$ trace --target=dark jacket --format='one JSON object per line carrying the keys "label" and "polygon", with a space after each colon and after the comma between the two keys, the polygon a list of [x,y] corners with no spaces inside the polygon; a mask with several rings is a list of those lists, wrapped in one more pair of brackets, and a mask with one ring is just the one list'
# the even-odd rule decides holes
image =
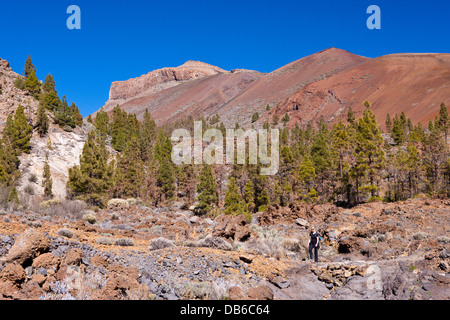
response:
{"label": "dark jacket", "polygon": [[[318,232],[312,233],[311,231],[310,233],[310,241],[309,245],[311,246],[315,246],[317,244],[315,243],[320,244],[319,238],[320,236]],[[319,248],[319,245],[318,246]]]}

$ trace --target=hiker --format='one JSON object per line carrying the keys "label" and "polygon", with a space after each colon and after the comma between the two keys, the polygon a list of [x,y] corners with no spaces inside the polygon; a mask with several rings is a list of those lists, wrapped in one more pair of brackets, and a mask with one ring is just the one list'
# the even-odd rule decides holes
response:
{"label": "hiker", "polygon": [[314,254],[314,261],[317,262],[318,262],[318,251],[320,247],[320,238],[319,234],[316,230],[314,226],[311,229],[310,235],[309,248],[309,253],[310,259],[313,259],[313,252]]}

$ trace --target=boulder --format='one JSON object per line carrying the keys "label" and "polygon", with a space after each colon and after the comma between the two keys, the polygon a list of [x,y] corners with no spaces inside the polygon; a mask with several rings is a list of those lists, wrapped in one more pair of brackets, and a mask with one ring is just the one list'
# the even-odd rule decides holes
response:
{"label": "boulder", "polygon": [[6,262],[16,262],[23,266],[31,265],[33,259],[44,252],[48,251],[50,245],[49,240],[42,231],[33,228],[29,228],[18,236],[14,244],[11,248],[6,258]]}
{"label": "boulder", "polygon": [[221,214],[215,219],[216,223],[213,232],[213,236],[218,237],[224,238],[229,240],[246,241],[251,235],[251,229],[246,226],[247,222],[244,216],[240,215],[238,216]]}
{"label": "boulder", "polygon": [[248,298],[240,287],[236,286],[233,286],[228,289],[228,296],[230,300],[245,300]]}
{"label": "boulder", "polygon": [[81,263],[82,257],[82,250],[80,249],[74,248],[70,248],[67,253],[63,261],[64,264],[69,265],[78,265]]}
{"label": "boulder", "polygon": [[60,262],[60,258],[55,255],[51,253],[46,253],[39,256],[34,259],[32,265],[34,269],[44,268],[45,269],[51,269],[52,267],[56,270],[58,269]]}
{"label": "boulder", "polygon": [[360,239],[356,237],[348,237],[350,238],[345,238],[340,240],[339,242],[338,251],[340,253],[350,253],[355,252],[360,250],[362,246],[361,239]]}
{"label": "boulder", "polygon": [[19,264],[15,263],[8,263],[0,272],[0,280],[4,282],[5,281],[7,281],[15,285],[20,284],[24,282],[26,278],[26,274],[24,269]]}
{"label": "boulder", "polygon": [[139,298],[144,299],[148,299],[148,287],[145,291],[144,285],[140,285],[138,281],[126,275],[113,272],[108,275],[108,279],[106,284],[101,293],[100,298],[107,300],[132,299],[136,299],[135,294],[140,293]]}
{"label": "boulder", "polygon": [[302,218],[299,218],[295,220],[295,223],[300,226],[306,229],[309,228],[309,224],[310,225],[308,221]]}
{"label": "boulder", "polygon": [[283,278],[279,276],[278,276],[271,279],[270,278],[270,282],[279,288],[282,289],[288,288],[290,285],[289,281],[288,280]]}
{"label": "boulder", "polygon": [[249,299],[260,300],[273,300],[274,296],[273,290],[269,287],[265,285],[259,285],[258,287],[249,289],[247,293]]}

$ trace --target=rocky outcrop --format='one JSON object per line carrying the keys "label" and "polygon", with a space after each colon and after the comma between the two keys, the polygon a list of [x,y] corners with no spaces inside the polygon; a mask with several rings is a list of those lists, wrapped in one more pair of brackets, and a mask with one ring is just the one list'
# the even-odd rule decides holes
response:
{"label": "rocky outcrop", "polygon": [[227,239],[230,241],[246,241],[251,235],[251,229],[247,225],[245,218],[241,215],[237,216],[229,215],[222,214],[215,219],[216,223],[217,223],[213,231],[213,236]]}
{"label": "rocky outcrop", "polygon": [[0,132],[2,132],[8,115],[13,114],[20,104],[24,108],[25,114],[30,121],[33,122],[36,116],[36,112],[38,107],[39,102],[27,92],[19,89],[14,86],[15,78],[22,77],[11,69],[9,62],[0,58],[0,128]]}
{"label": "rocky outcrop", "polygon": [[208,64],[196,61],[187,61],[186,63],[178,67],[170,68],[164,68],[152,71],[137,78],[121,81],[113,82],[110,89],[109,98],[104,107],[106,111],[108,111],[118,104],[120,105],[129,100],[154,94],[187,81],[199,79],[218,74],[227,73],[225,70]]}
{"label": "rocky outcrop", "polygon": [[30,154],[22,154],[20,158],[21,163],[19,169],[21,173],[18,190],[26,194],[39,196],[43,194],[42,173],[47,153],[50,167],[51,175],[53,182],[52,191],[55,197],[61,199],[65,199],[66,195],[66,184],[68,180],[68,169],[79,164],[79,156],[81,155],[88,133],[92,128],[91,123],[85,122],[83,126],[75,128],[72,132],[67,132],[56,125],[52,124],[47,135],[41,138],[38,134],[33,134],[30,142],[31,150]]}
{"label": "rocky outcrop", "polygon": [[[43,195],[42,179],[42,175],[46,154],[48,153],[51,173],[53,184],[53,193],[57,198],[64,199],[66,195],[66,183],[68,179],[68,169],[73,166],[79,164],[79,156],[81,153],[88,133],[93,127],[86,121],[82,128],[78,127],[70,132],[64,131],[62,128],[50,121],[48,134],[44,137],[40,137],[36,132],[33,132],[30,143],[31,149],[30,154],[22,154],[20,157],[20,168],[21,176],[18,182],[18,190],[27,196],[23,201],[30,202],[32,197]],[[35,123],[39,101],[32,96],[26,91],[16,88],[14,83],[17,78],[22,76],[13,71],[10,66],[9,62],[0,58],[0,133],[2,132],[8,115],[13,114],[20,104],[23,108],[29,124],[33,126]],[[25,203],[25,205],[30,205],[30,203]],[[51,112],[49,116],[51,119]]]}
{"label": "rocky outcrop", "polygon": [[15,262],[21,265],[27,266],[30,265],[33,259],[42,253],[48,250],[49,246],[49,241],[43,232],[33,228],[29,228],[19,236],[16,240],[14,244],[11,248],[5,260],[7,262]]}

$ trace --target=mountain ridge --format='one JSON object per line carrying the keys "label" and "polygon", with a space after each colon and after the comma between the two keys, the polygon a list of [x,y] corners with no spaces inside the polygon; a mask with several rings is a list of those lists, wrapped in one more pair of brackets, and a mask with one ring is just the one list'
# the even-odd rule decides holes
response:
{"label": "mountain ridge", "polygon": [[[179,119],[183,116],[210,116],[218,114],[226,125],[233,125],[238,122],[249,126],[252,113],[257,112],[264,112],[266,105],[274,106],[294,93],[307,84],[327,77],[348,67],[365,61],[370,58],[358,56],[347,51],[335,48],[330,48],[292,62],[269,73],[261,73],[253,70],[237,69],[229,71],[201,62],[191,60],[176,68],[165,68],[152,71],[146,75],[121,82],[113,82],[110,92],[110,98],[103,107],[106,112],[111,112],[113,107],[120,105],[127,111],[134,113],[141,118],[146,108],[153,114],[156,121],[162,123]],[[205,92],[205,85],[215,89]],[[127,92],[120,96],[121,91]]]}

